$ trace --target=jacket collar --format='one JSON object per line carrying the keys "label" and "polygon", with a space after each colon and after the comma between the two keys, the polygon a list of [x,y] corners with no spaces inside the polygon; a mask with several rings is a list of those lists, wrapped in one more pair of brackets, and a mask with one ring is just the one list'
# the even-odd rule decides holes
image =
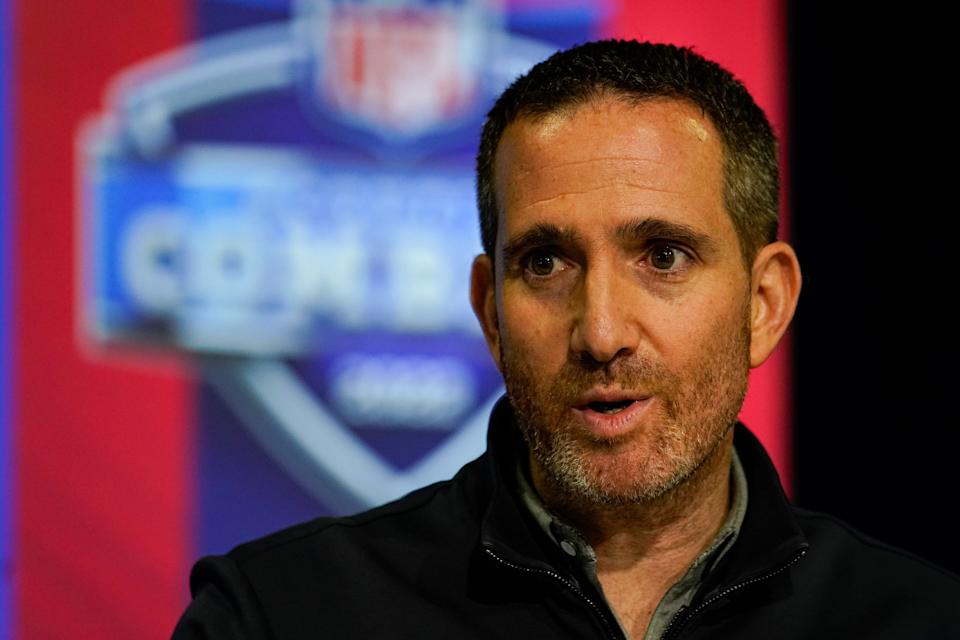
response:
{"label": "jacket collar", "polygon": [[784,492],[777,472],[761,443],[747,427],[739,423],[735,427],[734,444],[744,469],[749,490],[747,509],[739,535],[733,546],[706,580],[706,590],[722,588],[731,584],[747,582],[788,565],[808,548],[807,540],[795,518]]}
{"label": "jacket collar", "polygon": [[481,523],[481,544],[501,556],[513,562],[543,569],[552,569],[550,560],[552,545],[544,539],[532,516],[524,506],[513,481],[518,457],[526,454],[527,448],[516,425],[512,408],[504,395],[497,402],[491,414],[487,437],[488,473],[492,488],[489,501]]}
{"label": "jacket collar", "polygon": [[[735,429],[734,444],[744,469],[749,490],[747,512],[735,543],[706,577],[705,590],[712,591],[766,574],[787,564],[807,548],[807,543],[787,501],[774,466],[759,441],[744,425],[738,423]],[[512,408],[504,396],[498,401],[491,414],[488,436],[487,459],[491,493],[481,524],[481,544],[514,563],[553,570],[554,547],[544,536],[520,501],[512,480],[518,454],[523,456],[527,448],[515,423]]]}

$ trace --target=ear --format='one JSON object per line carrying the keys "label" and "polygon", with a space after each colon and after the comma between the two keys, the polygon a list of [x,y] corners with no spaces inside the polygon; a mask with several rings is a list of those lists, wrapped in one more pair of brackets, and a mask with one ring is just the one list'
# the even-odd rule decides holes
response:
{"label": "ear", "polygon": [[801,287],[801,274],[798,259],[792,247],[786,243],[778,241],[763,247],[758,253],[754,261],[752,272],[751,323],[750,366],[756,367],[763,363],[771,354],[781,339],[794,315]]}
{"label": "ear", "polygon": [[500,359],[501,354],[499,325],[497,318],[495,277],[492,259],[486,254],[481,254],[474,259],[471,272],[470,293],[471,304],[482,330],[490,352],[498,368],[502,371]]}

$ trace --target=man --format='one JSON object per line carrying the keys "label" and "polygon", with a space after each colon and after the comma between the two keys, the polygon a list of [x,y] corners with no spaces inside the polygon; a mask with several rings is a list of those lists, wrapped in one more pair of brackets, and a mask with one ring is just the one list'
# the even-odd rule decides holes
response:
{"label": "man", "polygon": [[432,485],[384,507],[352,517],[319,519],[199,562],[190,580],[195,598],[177,628],[176,637],[274,638],[341,637],[435,638],[544,637],[657,638],[960,637],[960,579],[862,536],[829,517],[790,508],[763,448],[737,420],[750,370],[769,357],[792,319],[800,288],[799,264],[790,245],[777,241],[778,181],[775,138],[765,117],[742,86],[723,69],[683,48],[608,40],[558,53],[507,88],[487,117],[478,158],[478,200],[485,253],[473,262],[470,298],[508,391],[491,416],[488,451],[448,482]]}

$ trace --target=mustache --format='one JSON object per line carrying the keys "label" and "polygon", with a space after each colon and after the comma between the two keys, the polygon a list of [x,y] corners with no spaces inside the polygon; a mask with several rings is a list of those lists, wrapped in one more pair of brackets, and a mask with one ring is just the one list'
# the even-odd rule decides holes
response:
{"label": "mustache", "polygon": [[670,371],[661,363],[637,353],[618,357],[606,362],[599,362],[584,352],[570,355],[554,379],[550,394],[554,401],[567,405],[572,404],[585,393],[596,387],[608,387],[651,393],[655,392],[665,381],[672,378]]}

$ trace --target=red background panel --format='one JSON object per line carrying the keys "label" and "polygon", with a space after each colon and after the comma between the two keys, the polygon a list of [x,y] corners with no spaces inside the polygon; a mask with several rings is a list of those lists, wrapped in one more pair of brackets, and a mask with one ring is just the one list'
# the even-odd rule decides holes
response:
{"label": "red background panel", "polygon": [[188,431],[190,386],[180,366],[170,360],[148,371],[111,356],[94,358],[80,351],[76,330],[75,136],[82,118],[100,110],[106,81],[123,67],[184,41],[188,31],[185,8],[178,3],[138,0],[79,2],[23,0],[15,3],[16,37],[14,56],[19,83],[14,104],[14,155],[17,265],[15,271],[17,413],[14,418],[17,456],[14,583],[16,638],[167,638],[187,594],[184,578],[191,553],[189,486],[192,440]]}

